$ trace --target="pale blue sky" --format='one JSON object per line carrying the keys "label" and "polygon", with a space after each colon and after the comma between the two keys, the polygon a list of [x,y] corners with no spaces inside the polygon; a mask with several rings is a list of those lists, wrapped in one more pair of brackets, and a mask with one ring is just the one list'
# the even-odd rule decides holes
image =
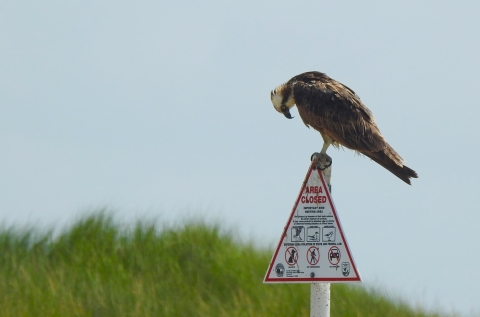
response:
{"label": "pale blue sky", "polygon": [[384,136],[420,176],[410,187],[367,158],[355,156],[350,150],[328,150],[333,160],[333,197],[359,270],[367,286],[380,285],[416,304],[469,314],[480,314],[478,265],[480,261],[479,157],[480,3],[473,1],[371,1],[353,2],[323,1],[229,2],[212,0],[193,3],[188,1],[84,1],[75,4],[62,1],[5,1],[0,4],[0,174],[0,219],[7,223],[35,223],[63,225],[89,209],[107,205],[125,222],[140,216],[175,221],[187,216],[220,219],[260,245],[275,245],[288,217],[308,167],[311,153],[320,149],[323,142],[318,133],[305,127],[294,109],[294,120],[286,120],[270,103],[270,90],[297,74],[312,70],[322,71],[352,88],[373,112]]}

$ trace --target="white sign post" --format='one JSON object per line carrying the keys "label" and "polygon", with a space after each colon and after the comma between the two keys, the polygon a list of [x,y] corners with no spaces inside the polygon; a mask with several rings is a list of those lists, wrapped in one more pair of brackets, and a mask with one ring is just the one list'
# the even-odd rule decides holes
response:
{"label": "white sign post", "polygon": [[310,317],[330,317],[330,283],[311,283],[311,294],[310,313]]}
{"label": "white sign post", "polygon": [[312,161],[297,199],[271,261],[263,283],[312,283],[311,290],[311,316],[320,317],[330,316],[330,282],[362,282],[356,267],[347,242],[336,210],[330,194],[330,186],[331,166],[322,172],[316,169],[314,161]]}
{"label": "white sign post", "polygon": [[[310,313],[310,317],[330,317],[330,283],[311,283],[311,292]],[[331,170],[332,166],[330,165],[329,167],[322,171],[325,181],[328,187],[330,194],[331,192]]]}

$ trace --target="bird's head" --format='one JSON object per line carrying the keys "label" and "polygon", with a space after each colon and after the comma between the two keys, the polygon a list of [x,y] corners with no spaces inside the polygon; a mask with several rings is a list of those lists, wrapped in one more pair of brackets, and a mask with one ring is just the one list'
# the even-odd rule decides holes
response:
{"label": "bird's head", "polygon": [[291,115],[289,110],[296,104],[294,99],[292,85],[287,83],[279,86],[274,89],[271,93],[271,101],[275,109],[279,112],[283,113],[286,118],[290,119],[294,118]]}

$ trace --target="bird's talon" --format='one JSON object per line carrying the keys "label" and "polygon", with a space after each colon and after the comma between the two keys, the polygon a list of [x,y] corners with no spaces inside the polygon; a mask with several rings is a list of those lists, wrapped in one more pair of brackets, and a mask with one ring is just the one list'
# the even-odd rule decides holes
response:
{"label": "bird's talon", "polygon": [[314,168],[317,168],[321,170],[324,170],[332,165],[332,159],[327,154],[319,153],[316,152],[312,154],[311,159],[312,161],[315,160]]}

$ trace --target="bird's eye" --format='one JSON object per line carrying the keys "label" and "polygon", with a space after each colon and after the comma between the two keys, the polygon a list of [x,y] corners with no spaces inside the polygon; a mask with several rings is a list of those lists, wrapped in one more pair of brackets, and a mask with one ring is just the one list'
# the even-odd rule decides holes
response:
{"label": "bird's eye", "polygon": [[273,99],[273,97],[275,94],[275,93],[272,89],[271,94],[271,99]]}

